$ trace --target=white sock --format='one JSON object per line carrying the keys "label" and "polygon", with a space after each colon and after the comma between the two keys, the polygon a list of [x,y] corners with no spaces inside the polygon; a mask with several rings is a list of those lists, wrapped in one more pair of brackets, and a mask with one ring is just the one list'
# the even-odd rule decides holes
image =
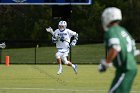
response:
{"label": "white sock", "polygon": [[59,72],[61,70],[62,72],[62,64],[59,64]]}
{"label": "white sock", "polygon": [[76,65],[72,64],[72,67],[75,68],[75,66]]}

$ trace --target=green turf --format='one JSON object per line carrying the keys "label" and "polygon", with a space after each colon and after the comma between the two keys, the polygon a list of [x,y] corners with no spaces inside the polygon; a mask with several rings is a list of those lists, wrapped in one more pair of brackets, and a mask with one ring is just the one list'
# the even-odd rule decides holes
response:
{"label": "green turf", "polygon": [[[79,74],[75,75],[71,67],[63,66],[64,71],[63,72],[61,75],[56,75],[57,69],[57,65],[11,65],[8,67],[4,65],[0,65],[0,93],[107,93],[107,91],[110,85],[112,79],[114,75],[114,68],[109,68],[106,73],[99,73],[97,70],[97,65],[78,65],[78,73]],[[140,77],[140,72],[138,72],[138,74],[133,85],[132,92],[130,93],[139,93],[140,91],[140,81],[139,83]],[[137,67],[140,68],[140,66]]]}
{"label": "green turf", "polygon": [[[107,91],[110,85],[112,79],[114,75],[114,70],[115,69],[111,68],[105,73],[98,73],[97,69],[97,65],[78,65],[78,69],[79,71],[78,75],[75,75],[73,71],[70,67],[64,66],[64,70],[62,75],[58,76],[57,74],[56,76],[57,69],[57,65],[47,65],[49,64],[41,65],[13,65],[13,64],[8,67],[4,65],[0,65],[0,93],[107,93]],[[72,61],[75,63],[98,63],[100,59],[104,57],[104,48],[103,44],[91,44],[89,45],[77,45],[76,47],[72,48]],[[2,52],[2,63],[6,62],[5,61],[5,56],[8,55],[10,56],[10,63],[34,63],[35,61],[35,48],[25,48],[19,49],[21,48],[17,49],[4,49]],[[36,49],[36,62],[39,63],[55,63],[55,56],[56,51],[55,47],[40,47]],[[140,72],[138,72],[138,74],[133,85],[132,92],[133,93],[140,93],[140,81],[139,83],[140,77]],[[136,56],[137,60],[140,62],[140,56]],[[140,44],[137,44],[137,46],[140,50]],[[140,66],[137,67],[140,68]]]}

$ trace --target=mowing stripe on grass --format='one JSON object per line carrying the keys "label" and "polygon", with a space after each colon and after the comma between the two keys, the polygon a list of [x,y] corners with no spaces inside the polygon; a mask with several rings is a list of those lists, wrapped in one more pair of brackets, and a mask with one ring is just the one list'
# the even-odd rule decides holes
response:
{"label": "mowing stripe on grass", "polygon": [[[47,88],[0,88],[0,90],[40,90],[53,91],[74,91],[81,92],[79,91],[84,92],[85,90],[85,92],[89,91],[87,92],[107,92],[109,90],[102,90],[104,89],[96,90],[98,89],[86,90],[87,89],[83,90],[71,89],[61,89]],[[132,93],[140,93],[140,90],[134,90],[132,91],[130,92]]]}
{"label": "mowing stripe on grass", "polygon": [[42,70],[40,67],[36,66],[30,66],[35,69],[41,73],[42,73],[49,77],[53,79],[60,84],[66,86],[67,85],[66,81],[62,80],[62,79],[55,76],[56,75],[51,74],[46,71]]}

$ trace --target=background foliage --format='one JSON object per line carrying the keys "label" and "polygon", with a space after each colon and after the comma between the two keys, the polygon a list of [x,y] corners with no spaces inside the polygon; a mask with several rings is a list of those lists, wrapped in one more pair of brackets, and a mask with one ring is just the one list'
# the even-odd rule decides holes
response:
{"label": "background foliage", "polygon": [[[117,7],[121,9],[123,14],[123,20],[120,25],[122,25],[127,28],[127,29],[137,41],[140,41],[139,33],[140,31],[139,24],[140,26],[140,16],[139,18],[140,12],[140,1],[138,0],[94,0],[93,4],[91,5],[87,5],[81,6],[77,5],[72,7],[71,19],[66,19],[68,23],[68,27],[73,30],[79,33],[79,44],[85,44],[89,43],[102,42],[103,34],[100,17],[102,12],[104,8],[108,7],[113,6]],[[52,17],[52,6],[44,5],[23,5],[13,6],[15,5],[3,6],[1,4],[0,9],[0,40],[3,41],[22,41],[29,40],[41,42],[44,41],[48,45],[50,45],[50,36],[49,34],[45,32],[45,28],[49,26],[53,27],[55,29],[57,28],[57,24],[60,19],[61,21],[61,18],[56,18]]]}

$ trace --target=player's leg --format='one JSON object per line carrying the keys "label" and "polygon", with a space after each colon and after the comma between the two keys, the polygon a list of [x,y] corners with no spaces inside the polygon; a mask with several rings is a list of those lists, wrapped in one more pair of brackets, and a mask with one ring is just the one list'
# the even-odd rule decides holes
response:
{"label": "player's leg", "polygon": [[122,83],[118,89],[120,90],[118,91],[115,92],[117,93],[121,93],[119,92],[124,93],[130,93],[131,88],[135,77],[136,75],[137,70],[135,69],[131,70],[130,70],[125,73],[125,75],[124,79]]}
{"label": "player's leg", "polygon": [[136,69],[134,70],[128,71],[125,73],[117,73],[114,80],[113,81],[111,88],[109,93],[130,93],[131,88],[133,83],[133,81],[136,75],[136,71],[137,73]]}
{"label": "player's leg", "polygon": [[77,64],[72,64],[72,62],[68,61],[67,56],[68,55],[63,55],[62,58],[61,58],[64,63],[65,64],[72,67],[76,74],[77,74]]}
{"label": "player's leg", "polygon": [[58,65],[58,70],[57,74],[61,74],[63,69],[62,68],[62,63],[61,59],[62,53],[58,52],[56,53],[56,57]]}
{"label": "player's leg", "polygon": [[[120,86],[125,76],[125,73],[121,73],[120,71],[116,71],[115,76],[115,77],[112,82],[111,87],[109,91],[109,93],[116,93],[116,91],[119,91],[118,87]],[[121,92],[120,91],[120,93],[121,93]]]}
{"label": "player's leg", "polygon": [[58,70],[57,74],[61,74],[62,72],[62,63],[60,58],[58,59],[57,60],[58,66]]}

